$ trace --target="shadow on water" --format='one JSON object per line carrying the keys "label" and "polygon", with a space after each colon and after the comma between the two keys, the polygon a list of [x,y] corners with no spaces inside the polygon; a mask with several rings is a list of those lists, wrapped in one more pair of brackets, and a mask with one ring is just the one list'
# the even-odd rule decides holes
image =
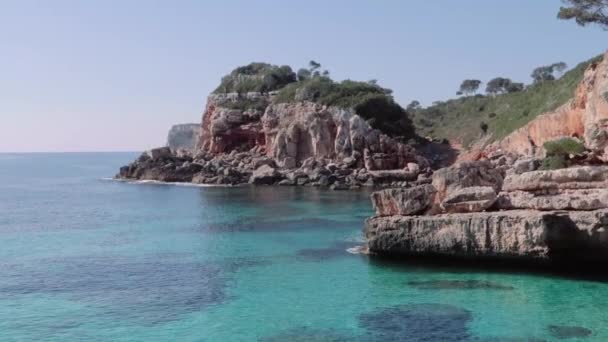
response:
{"label": "shadow on water", "polygon": [[0,299],[11,298],[27,295],[49,295],[63,297],[71,301],[79,302],[95,308],[97,315],[118,322],[127,321],[149,326],[180,319],[181,315],[206,309],[223,303],[231,299],[227,294],[227,288],[233,273],[240,269],[257,266],[265,262],[242,258],[227,259],[217,262],[202,262],[192,261],[182,255],[167,254],[134,258],[128,257],[73,257],[41,260],[34,266],[27,266],[19,264],[4,264],[0,266],[4,279],[0,286]]}
{"label": "shadow on water", "polygon": [[604,283],[608,283],[608,269],[596,264],[588,264],[590,265],[565,263],[566,264],[531,263],[527,261],[515,260],[483,260],[467,258],[426,257],[422,258],[414,257],[391,257],[374,255],[369,257],[369,264],[381,268],[388,268],[405,272],[417,271],[422,272],[439,272],[460,274],[465,273],[493,273],[519,275],[532,275],[562,279],[590,281]]}

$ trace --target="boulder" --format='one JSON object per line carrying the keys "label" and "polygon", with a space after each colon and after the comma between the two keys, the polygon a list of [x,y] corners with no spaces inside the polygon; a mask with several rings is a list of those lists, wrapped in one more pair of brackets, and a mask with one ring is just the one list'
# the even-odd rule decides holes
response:
{"label": "boulder", "polygon": [[472,162],[464,162],[450,167],[437,170],[432,176],[432,184],[435,188],[437,192],[436,203],[440,203],[454,192],[460,189],[469,187],[486,186],[492,187],[497,194],[500,190],[503,182],[503,174],[501,170],[494,168],[489,161],[476,161]]}
{"label": "boulder", "polygon": [[537,158],[528,158],[524,159],[521,159],[516,161],[513,166],[509,171],[516,174],[520,174],[528,172],[535,171],[539,168],[541,164],[541,160]]}
{"label": "boulder", "polygon": [[262,165],[254,171],[249,180],[249,183],[259,185],[261,184],[266,185],[271,185],[278,181],[281,176],[277,170],[268,165]]}
{"label": "boulder", "polygon": [[487,186],[480,186],[478,187],[471,187],[459,189],[450,193],[441,204],[441,208],[446,212],[450,213],[469,212],[481,212],[491,207],[496,200],[497,196],[494,188]]}
{"label": "boulder", "polygon": [[404,188],[386,189],[372,193],[371,197],[373,206],[378,216],[401,215],[413,215],[421,213],[430,207],[433,202],[435,191],[432,185],[423,185],[411,188]]}
{"label": "boulder", "polygon": [[147,151],[146,154],[153,160],[159,160],[157,159],[172,157],[172,152],[170,148],[168,147],[161,147],[159,148],[155,148]]}

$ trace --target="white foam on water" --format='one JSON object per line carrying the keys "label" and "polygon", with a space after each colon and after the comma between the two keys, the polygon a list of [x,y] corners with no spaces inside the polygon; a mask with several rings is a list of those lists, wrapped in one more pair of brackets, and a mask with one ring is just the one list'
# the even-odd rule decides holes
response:
{"label": "white foam on water", "polygon": [[347,252],[351,254],[360,254],[365,255],[369,254],[369,250],[368,250],[367,246],[363,245],[358,245],[360,246],[356,246],[346,249]]}
{"label": "white foam on water", "polygon": [[238,187],[239,185],[210,184],[200,184],[181,182],[166,182],[154,180],[136,180],[120,179],[106,177],[100,179],[106,181],[111,181],[122,182],[130,184],[145,185],[161,185],[174,186],[207,188],[208,187]]}

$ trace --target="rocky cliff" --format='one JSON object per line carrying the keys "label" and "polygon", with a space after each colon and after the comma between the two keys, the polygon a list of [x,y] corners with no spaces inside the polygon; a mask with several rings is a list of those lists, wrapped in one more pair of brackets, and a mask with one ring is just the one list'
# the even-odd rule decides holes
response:
{"label": "rocky cliff", "polygon": [[436,171],[433,175],[431,183],[414,187],[382,190],[373,194],[371,198],[377,215],[366,221],[365,233],[370,252],[383,255],[430,256],[455,257],[459,258],[516,259],[546,263],[572,261],[608,262],[608,166],[584,166],[555,170],[537,170],[538,163],[530,159],[523,159],[510,166],[488,161],[469,162]]}
{"label": "rocky cliff", "polygon": [[583,79],[578,86],[572,99],[554,112],[543,114],[498,142],[486,148],[486,154],[490,154],[496,151],[515,153],[520,155],[537,156],[543,153],[542,147],[544,143],[562,137],[578,137],[584,140],[586,147],[601,156],[604,161],[608,161],[608,52],[602,58],[589,66],[585,72]]}
{"label": "rocky cliff", "polygon": [[167,141],[167,146],[174,150],[181,149],[193,150],[197,146],[200,133],[200,124],[190,123],[192,124],[180,124],[172,126],[168,134]]}
{"label": "rocky cliff", "polygon": [[277,93],[250,92],[245,94],[231,93],[210,95],[203,114],[198,143],[192,152],[156,149],[144,154],[133,163],[121,169],[117,177],[125,179],[148,179],[177,182],[190,182],[210,184],[239,184],[243,183],[324,186],[339,189],[376,185],[403,185],[406,181],[413,182],[431,172],[428,160],[420,155],[412,146],[389,136],[374,128],[352,109],[325,105],[308,101],[276,103],[272,100]]}

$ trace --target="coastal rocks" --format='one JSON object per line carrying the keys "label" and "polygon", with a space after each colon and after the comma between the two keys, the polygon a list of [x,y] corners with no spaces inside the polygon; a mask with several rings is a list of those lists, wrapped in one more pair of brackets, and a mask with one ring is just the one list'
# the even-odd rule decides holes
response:
{"label": "coastal rocks", "polygon": [[434,172],[432,178],[432,184],[437,192],[436,202],[441,203],[454,192],[467,187],[478,187],[480,186],[493,188],[497,194],[501,189],[504,175],[500,169],[494,168],[492,164],[488,161],[476,161],[472,162],[464,162],[451,167],[441,169]]}
{"label": "coastal rocks", "polygon": [[592,210],[608,208],[608,189],[583,189],[581,190],[565,190],[558,193],[539,194],[523,191],[506,192],[499,194],[496,204],[498,209],[509,210],[517,209],[552,210]]}
{"label": "coastal rocks", "polygon": [[[242,94],[210,94],[203,116],[198,144],[194,150],[183,148],[172,149],[168,147],[151,150],[146,161],[140,158],[120,171],[116,177],[120,179],[149,179],[153,180],[225,185],[252,184],[272,184],[325,187],[336,190],[355,189],[365,186],[412,186],[422,174],[427,179],[431,172],[428,161],[416,153],[413,147],[391,138],[372,127],[352,110],[322,105],[310,102],[286,103],[273,104],[273,94],[252,93]],[[200,167],[183,167],[187,161]]]}
{"label": "coastal rocks", "polygon": [[172,156],[172,152],[170,148],[168,147],[159,147],[161,148],[156,148],[149,150],[145,153],[150,159],[154,160],[158,160],[162,158],[171,158]]}
{"label": "coastal rocks", "polygon": [[264,109],[271,102],[271,94],[252,93],[242,94],[230,93],[228,94],[215,94],[209,95],[203,116],[197,149],[214,154],[223,153],[228,153],[234,150],[247,151],[257,146],[263,146],[265,143],[260,121]]}
{"label": "coastal rocks", "polygon": [[366,221],[365,232],[370,253],[410,256],[439,256],[482,259],[487,258],[518,259],[543,261],[556,260],[600,262],[608,262],[608,209],[593,211],[569,212],[556,211],[546,212],[523,210],[496,212],[445,214],[433,216],[403,216],[373,217]]}
{"label": "coastal rocks", "polygon": [[268,156],[276,160],[278,165],[285,168],[294,168],[300,166],[307,158],[326,159],[342,163],[348,168],[352,168],[365,166],[367,170],[378,170],[401,169],[407,167],[408,163],[426,162],[419,157],[411,146],[398,142],[374,129],[360,117],[351,110],[334,107],[329,107],[310,102],[282,103],[268,106],[261,120],[265,137],[265,148]]}
{"label": "coastal rocks", "polygon": [[451,192],[441,204],[441,208],[447,213],[470,212],[478,212],[483,211],[491,207],[496,200],[497,196],[494,188],[487,186],[477,186],[475,187],[470,187],[464,188]]}
{"label": "coastal rocks", "polygon": [[435,188],[431,185],[422,185],[411,188],[407,188],[387,189],[375,192],[371,196],[373,206],[378,216],[403,215],[411,215],[420,213],[429,208],[433,202],[435,194]]}
{"label": "coastal rocks", "polygon": [[168,134],[167,141],[167,146],[174,150],[181,149],[192,150],[198,145],[198,141],[200,133],[200,124],[181,124],[172,126]]}
{"label": "coastal rocks", "polygon": [[503,191],[515,191],[519,190],[526,191],[539,191],[569,189],[579,189],[606,188],[608,185],[608,166],[582,166],[555,170],[537,171],[508,175],[505,179],[503,187]]}
{"label": "coastal rocks", "polygon": [[271,185],[275,183],[280,177],[280,175],[277,170],[268,165],[262,165],[253,172],[249,181],[250,184],[258,184]]}

